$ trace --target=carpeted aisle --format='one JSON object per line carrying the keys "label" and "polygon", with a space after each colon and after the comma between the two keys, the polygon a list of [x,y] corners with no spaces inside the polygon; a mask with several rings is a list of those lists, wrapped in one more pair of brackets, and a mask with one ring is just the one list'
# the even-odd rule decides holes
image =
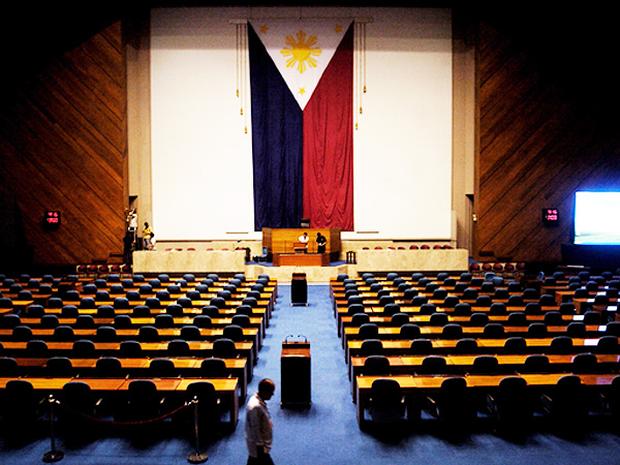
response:
{"label": "carpeted aisle", "polygon": [[[291,307],[290,302],[290,286],[280,285],[278,301],[248,392],[254,392],[261,377],[271,377],[280,385],[280,344],[287,335],[305,335],[311,341],[312,359],[312,405],[309,410],[293,411],[279,408],[279,390],[269,404],[274,420],[275,435],[272,455],[277,465],[388,465],[403,464],[446,465],[461,464],[510,465],[515,464],[619,465],[620,437],[609,433],[592,433],[580,442],[570,442],[551,435],[533,435],[523,444],[509,443],[491,434],[476,434],[463,443],[453,444],[427,434],[409,434],[403,439],[387,443],[360,431],[357,425],[341,343],[337,334],[327,285],[309,286],[309,307]],[[138,449],[127,440],[109,438],[100,440],[76,450],[64,448],[66,457],[61,464],[134,465],[160,465],[185,464],[191,446],[187,440],[169,439]],[[238,428],[233,434],[208,447],[209,464],[245,465],[246,455],[244,440],[244,411],[242,407]],[[46,440],[39,440],[18,449],[9,449],[0,443],[0,465],[40,463],[42,454],[50,447]]]}

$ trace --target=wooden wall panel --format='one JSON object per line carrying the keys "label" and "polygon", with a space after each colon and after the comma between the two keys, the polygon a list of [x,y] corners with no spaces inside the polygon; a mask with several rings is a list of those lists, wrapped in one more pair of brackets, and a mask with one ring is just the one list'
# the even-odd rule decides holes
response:
{"label": "wooden wall panel", "polygon": [[[492,22],[482,20],[479,25],[478,75],[480,120],[479,125],[478,186],[475,208],[477,215],[475,256],[482,251],[492,252],[496,257],[507,257],[521,261],[557,262],[561,259],[560,247],[571,240],[573,197],[575,190],[601,187],[620,188],[620,139],[616,131],[609,131],[608,115],[595,101],[584,105],[586,90],[575,91],[571,79],[562,77],[562,70],[552,73],[536,46],[537,40],[529,42]],[[560,208],[561,222],[560,227],[546,228],[542,226],[540,210],[545,207]],[[583,86],[596,86],[596,79],[584,81]],[[545,36],[538,36],[538,45],[543,48]],[[579,58],[574,56],[575,66],[579,66]],[[557,59],[550,55],[549,60]]]}
{"label": "wooden wall panel", "polygon": [[[27,262],[30,253],[34,264],[49,265],[62,265],[88,262],[94,259],[108,259],[110,254],[121,253],[124,230],[126,141],[126,70],[121,21],[115,21],[94,31],[85,40],[65,51],[49,57],[19,84],[10,97],[6,96],[0,102],[0,178],[3,182],[3,214],[17,214],[26,240],[26,247],[18,251],[16,258]],[[57,231],[45,231],[40,223],[46,209],[62,210],[62,225]],[[16,239],[2,239],[2,247],[10,249]]]}

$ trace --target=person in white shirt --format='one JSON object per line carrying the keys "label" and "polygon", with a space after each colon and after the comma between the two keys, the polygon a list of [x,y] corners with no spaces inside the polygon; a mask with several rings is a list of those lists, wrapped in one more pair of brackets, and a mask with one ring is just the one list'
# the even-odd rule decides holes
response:
{"label": "person in white shirt", "polygon": [[246,405],[246,414],[245,435],[248,452],[248,460],[247,465],[275,465],[270,455],[272,443],[272,430],[273,426],[266,402],[271,399],[275,391],[275,383],[270,379],[266,378],[259,381],[258,392],[251,396]]}
{"label": "person in white shirt", "polygon": [[309,241],[309,237],[307,232],[304,232],[303,234],[298,237],[298,242],[302,243],[304,246],[304,253],[307,253],[308,245]]}

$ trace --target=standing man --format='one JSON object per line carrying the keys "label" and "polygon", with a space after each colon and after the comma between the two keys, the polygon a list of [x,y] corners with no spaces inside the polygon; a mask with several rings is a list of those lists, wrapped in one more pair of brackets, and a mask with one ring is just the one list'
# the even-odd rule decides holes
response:
{"label": "standing man", "polygon": [[304,245],[304,253],[307,253],[309,240],[309,237],[307,232],[304,232],[303,234],[298,237],[298,242]]}
{"label": "standing man", "polygon": [[265,378],[260,381],[258,387],[258,392],[251,396],[247,404],[246,409],[245,437],[249,455],[247,465],[274,465],[270,455],[272,443],[272,421],[266,403],[267,400],[271,399],[275,391],[275,384],[271,379]]}
{"label": "standing man", "polygon": [[317,244],[317,253],[325,253],[326,249],[327,240],[325,236],[324,236],[319,232],[317,232],[316,242]]}

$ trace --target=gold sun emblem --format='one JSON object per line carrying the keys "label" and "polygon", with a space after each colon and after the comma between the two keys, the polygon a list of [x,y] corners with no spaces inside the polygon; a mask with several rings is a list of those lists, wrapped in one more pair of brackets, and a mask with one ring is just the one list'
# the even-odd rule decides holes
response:
{"label": "gold sun emblem", "polygon": [[279,51],[286,59],[286,65],[288,68],[296,66],[298,71],[302,74],[309,66],[314,68],[318,65],[315,57],[321,55],[321,49],[315,46],[317,42],[316,34],[308,37],[304,31],[298,31],[295,39],[292,35],[288,35],[285,40],[287,47]]}

